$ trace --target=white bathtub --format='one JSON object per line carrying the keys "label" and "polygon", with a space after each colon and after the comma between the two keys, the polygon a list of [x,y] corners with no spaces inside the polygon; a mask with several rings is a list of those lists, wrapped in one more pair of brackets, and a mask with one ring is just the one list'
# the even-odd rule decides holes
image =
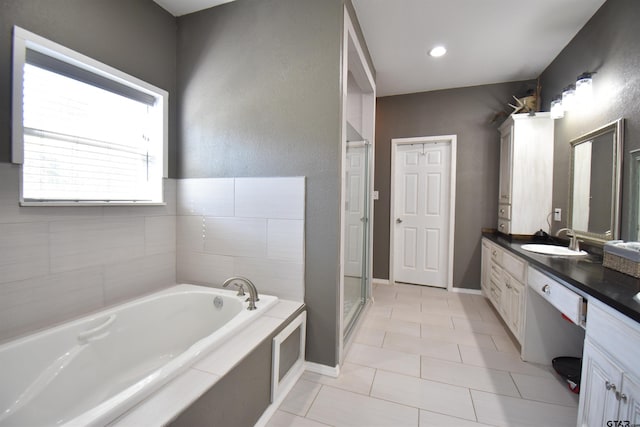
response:
{"label": "white bathtub", "polygon": [[202,356],[220,345],[262,314],[277,301],[277,297],[261,295],[255,311],[246,310],[247,303],[233,291],[182,284],[162,291],[44,331],[27,336],[0,346],[0,426],[96,426],[108,423],[135,405],[182,372]]}

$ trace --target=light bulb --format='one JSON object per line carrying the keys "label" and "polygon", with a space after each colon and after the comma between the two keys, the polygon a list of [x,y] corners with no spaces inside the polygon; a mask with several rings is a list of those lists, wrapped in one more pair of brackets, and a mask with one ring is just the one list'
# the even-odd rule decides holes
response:
{"label": "light bulb", "polygon": [[560,96],[556,96],[551,102],[550,113],[550,117],[555,120],[555,119],[559,119],[564,117],[564,109],[562,99]]}
{"label": "light bulb", "polygon": [[586,72],[578,76],[576,83],[576,89],[575,93],[576,101],[577,105],[588,104],[592,101],[592,73]]}
{"label": "light bulb", "polygon": [[436,46],[429,51],[429,55],[433,57],[440,57],[444,55],[447,51],[445,47],[443,46]]}
{"label": "light bulb", "polygon": [[564,111],[571,111],[575,105],[575,101],[576,87],[575,85],[571,84],[564,89],[562,93],[562,106]]}

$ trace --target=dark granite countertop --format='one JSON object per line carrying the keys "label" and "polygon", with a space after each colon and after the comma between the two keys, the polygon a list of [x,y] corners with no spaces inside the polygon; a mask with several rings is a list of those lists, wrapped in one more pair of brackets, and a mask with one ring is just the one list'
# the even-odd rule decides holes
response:
{"label": "dark granite countertop", "polygon": [[482,236],[515,254],[536,268],[554,277],[573,290],[587,298],[595,298],[623,314],[640,323],[640,301],[633,298],[640,290],[640,280],[602,266],[602,256],[590,254],[586,256],[574,257],[549,256],[526,251],[521,248],[522,244],[531,243],[533,240],[510,239],[506,236],[496,233],[483,232]]}

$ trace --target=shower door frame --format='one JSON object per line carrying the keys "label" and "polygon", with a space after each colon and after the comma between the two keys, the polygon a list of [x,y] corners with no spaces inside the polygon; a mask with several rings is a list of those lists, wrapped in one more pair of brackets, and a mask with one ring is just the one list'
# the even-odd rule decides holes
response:
{"label": "shower door frame", "polygon": [[[373,259],[373,195],[375,152],[375,101],[376,91],[374,79],[348,11],[345,5],[344,10],[344,25],[342,38],[341,79],[341,91],[342,95],[341,112],[342,121],[341,132],[341,162],[339,182],[340,186],[340,228],[338,292],[339,296],[338,301],[339,305],[336,312],[338,323],[337,334],[338,341],[336,375],[339,371],[339,365],[343,363],[346,352],[346,347],[352,341],[353,333],[358,327],[367,304],[371,298],[372,265]],[[363,93],[361,124],[362,124],[361,137],[370,143],[369,150],[369,179],[367,200],[369,208],[368,221],[368,242],[366,250],[367,280],[363,297],[364,301],[363,306],[350,329],[349,337],[345,336],[344,301],[344,286],[345,210],[345,182],[347,133],[348,95],[348,83],[350,70],[354,79],[365,83],[370,92]]]}

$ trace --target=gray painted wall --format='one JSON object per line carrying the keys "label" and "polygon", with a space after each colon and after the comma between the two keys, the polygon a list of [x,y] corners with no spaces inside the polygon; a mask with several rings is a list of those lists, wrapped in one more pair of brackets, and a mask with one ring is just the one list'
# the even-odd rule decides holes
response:
{"label": "gray painted wall", "polygon": [[[631,238],[630,229],[633,189],[640,184],[631,184],[630,151],[640,148],[640,3],[636,0],[608,0],[541,75],[544,104],[547,110],[551,99],[567,85],[574,82],[577,76],[585,71],[597,72],[594,77],[594,106],[588,111],[567,113],[563,119],[555,121],[554,179],[553,205],[567,211],[568,199],[570,140],[622,117],[626,118],[622,204],[621,237],[626,240]],[[566,214],[562,222],[553,222],[555,230],[566,225]]]}
{"label": "gray painted wall", "polygon": [[195,427],[199,426],[242,427],[253,427],[270,404],[271,388],[272,336],[260,343],[256,348],[225,375],[211,388],[188,407],[170,423],[168,427]]}
{"label": "gray painted wall", "polygon": [[176,167],[176,116],[177,98],[173,96],[176,92],[176,19],[155,3],[149,0],[1,0],[0,5],[0,162],[10,162],[11,144],[11,77],[12,27],[16,25],[77,51],[166,90],[170,92],[169,145],[169,176],[174,178]]}
{"label": "gray painted wall", "polygon": [[314,362],[332,366],[337,363],[339,296],[338,282],[340,165],[340,113],[341,39],[344,3],[340,0],[240,0],[178,18],[178,71],[180,112],[178,176],[182,178],[206,177],[285,176],[307,176],[305,247],[305,301],[308,307],[307,358]]}
{"label": "gray painted wall", "polygon": [[457,171],[454,264],[453,284],[457,287],[479,289],[481,250],[479,237],[481,228],[495,228],[497,224],[499,137],[497,127],[503,119],[492,125],[491,120],[496,112],[503,111],[514,95],[521,96],[527,89],[535,87],[535,82],[516,82],[377,98],[375,188],[379,192],[379,200],[374,202],[374,277],[386,280],[389,276],[389,226],[390,204],[391,140],[395,138],[457,134]]}

